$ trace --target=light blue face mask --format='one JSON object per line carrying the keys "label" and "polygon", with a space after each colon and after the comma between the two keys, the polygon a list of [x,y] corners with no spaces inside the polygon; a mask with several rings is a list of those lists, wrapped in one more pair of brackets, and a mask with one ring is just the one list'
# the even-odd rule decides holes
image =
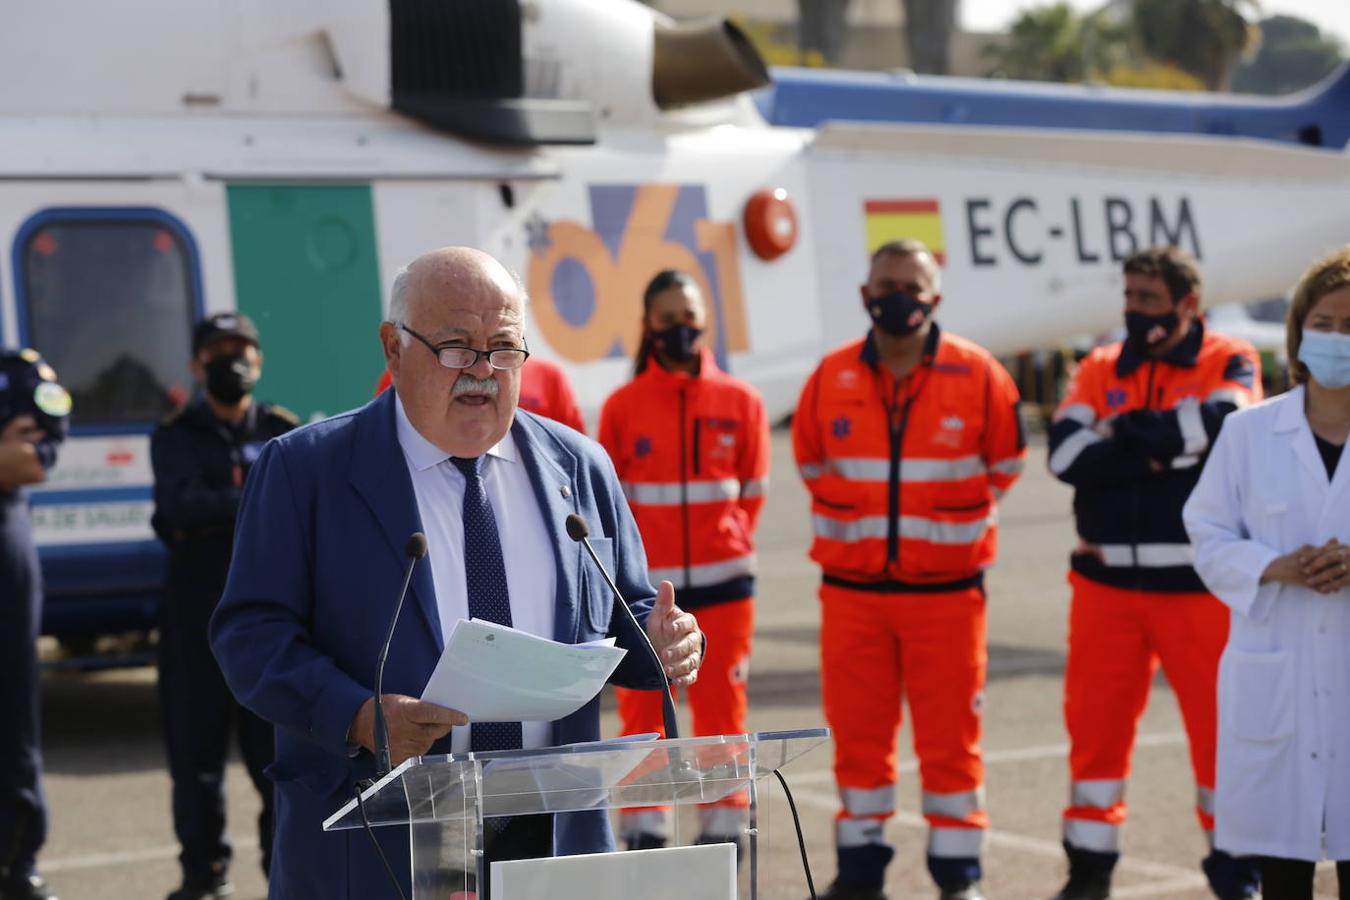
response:
{"label": "light blue face mask", "polygon": [[1313,380],[1324,387],[1334,389],[1350,386],[1350,335],[1336,333],[1304,330],[1298,358],[1308,369]]}

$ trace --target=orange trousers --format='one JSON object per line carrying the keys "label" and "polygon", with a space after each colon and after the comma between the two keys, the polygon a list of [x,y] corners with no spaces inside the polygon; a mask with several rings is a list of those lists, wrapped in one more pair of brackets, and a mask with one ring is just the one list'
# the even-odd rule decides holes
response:
{"label": "orange trousers", "polygon": [[[706,656],[701,663],[697,681],[684,691],[691,709],[694,736],[744,733],[747,708],[747,680],[754,622],[754,602],[749,598],[695,608],[694,613],[707,641]],[[656,691],[639,691],[616,688],[622,734],[664,733],[661,694]],[[702,836],[737,837],[748,823],[748,794],[742,791],[699,810]],[[637,833],[667,837],[670,833],[668,807],[640,807],[622,811],[620,818],[620,835],[630,841]]]}
{"label": "orange trousers", "polygon": [[1197,785],[1196,813],[1204,830],[1212,833],[1217,725],[1217,680],[1219,659],[1228,638],[1229,612],[1214,596],[1204,592],[1168,593],[1129,590],[1103,585],[1071,571],[1068,579],[1072,589],[1064,709],[1070,743],[1071,797],[1064,814],[1064,839],[1072,847],[1103,853],[1119,853],[1121,828],[1128,814],[1124,794],[1137,729],[1159,662],[1176,696],[1189,740],[1191,761]]}
{"label": "orange trousers", "polygon": [[902,695],[909,705],[923,794],[923,813],[929,824],[929,858],[978,859],[988,824],[984,803],[983,765],[979,747],[987,660],[985,596],[981,587],[941,593],[877,593],[844,588],[822,584],[822,682],[824,711],[835,741],[835,773],[843,804],[836,820],[836,840],[842,867],[846,849],[885,845],[881,824],[895,812],[897,732],[902,720]]}

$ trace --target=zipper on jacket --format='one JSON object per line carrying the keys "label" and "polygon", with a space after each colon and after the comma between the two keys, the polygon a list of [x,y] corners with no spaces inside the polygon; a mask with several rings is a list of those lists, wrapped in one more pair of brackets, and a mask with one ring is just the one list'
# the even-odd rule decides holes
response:
{"label": "zipper on jacket", "polygon": [[892,401],[887,410],[890,441],[890,458],[887,533],[887,566],[898,563],[901,473],[901,457],[904,432],[906,427],[910,402],[906,402],[897,417],[896,410],[901,383],[897,380],[893,390]]}
{"label": "zipper on jacket", "polygon": [[680,386],[679,395],[680,470],[680,480],[681,512],[683,532],[684,588],[691,587],[691,562],[690,545],[691,541],[688,502],[688,483],[687,474],[688,470],[686,431],[686,394],[684,386]]}

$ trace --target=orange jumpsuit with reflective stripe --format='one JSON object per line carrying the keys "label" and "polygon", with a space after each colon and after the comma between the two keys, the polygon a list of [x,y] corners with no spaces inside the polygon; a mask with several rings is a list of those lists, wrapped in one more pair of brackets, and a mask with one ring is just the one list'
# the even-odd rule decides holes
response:
{"label": "orange jumpsuit with reflective stripe", "polygon": [[1096,349],[1083,360],[1049,428],[1050,472],[1075,488],[1074,510],[1080,545],[1071,554],[1071,606],[1064,709],[1070,740],[1071,791],[1064,817],[1064,839],[1071,849],[1096,854],[1108,865],[1118,852],[1127,809],[1124,797],[1136,729],[1159,663],[1175,693],[1188,736],[1197,789],[1196,814],[1203,828],[1212,834],[1217,721],[1216,702],[1218,663],[1227,639],[1229,618],[1226,606],[1204,590],[1180,515],[1226,414],[1261,397],[1259,356],[1248,342],[1210,332],[1197,321],[1185,339],[1161,358],[1144,358],[1123,342]]}
{"label": "orange jumpsuit with reflective stripe", "polygon": [[[707,652],[696,683],[687,690],[696,735],[743,733],[745,726],[747,676],[752,633],[755,562],[754,532],[764,500],[771,451],[766,412],[757,390],[719,370],[710,351],[703,350],[697,376],[665,370],[656,362],[605,401],[600,417],[599,440],[612,459],[644,541],[652,583],[673,582],[679,607],[694,611],[707,638]],[[616,689],[624,734],[662,731],[661,700],[656,692]],[[748,798],[743,793],[701,810],[703,835],[737,838],[743,829]],[[627,839],[640,832],[664,837],[668,826],[664,809],[625,810],[620,830]]]}
{"label": "orange jumpsuit with reflective stripe", "polygon": [[996,502],[1019,476],[1027,452],[1017,412],[1018,392],[1008,373],[986,351],[965,339],[943,333],[933,324],[920,365],[900,380],[880,364],[871,336],[830,353],[805,385],[793,422],[794,448],[799,469],[811,494],[814,537],[810,556],[822,566],[822,676],[825,714],[835,734],[835,771],[843,802],[835,827],[842,881],[878,885],[891,852],[882,835],[882,824],[895,809],[896,743],[903,694],[910,705],[923,790],[923,811],[930,825],[929,868],[940,885],[977,879],[986,820],[979,739],[986,659],[983,573],[996,554]]}

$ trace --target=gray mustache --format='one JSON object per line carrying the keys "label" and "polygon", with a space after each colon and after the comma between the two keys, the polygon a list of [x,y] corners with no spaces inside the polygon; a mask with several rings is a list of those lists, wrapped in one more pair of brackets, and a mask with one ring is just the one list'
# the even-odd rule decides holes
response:
{"label": "gray mustache", "polygon": [[452,397],[457,397],[467,393],[483,394],[491,398],[496,398],[500,387],[494,378],[478,379],[472,375],[461,375],[452,388]]}

